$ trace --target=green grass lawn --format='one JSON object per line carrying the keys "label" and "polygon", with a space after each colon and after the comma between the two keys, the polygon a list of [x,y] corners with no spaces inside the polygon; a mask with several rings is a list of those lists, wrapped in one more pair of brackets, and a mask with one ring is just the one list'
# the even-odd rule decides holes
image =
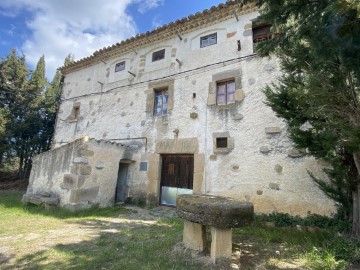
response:
{"label": "green grass lawn", "polygon": [[[0,191],[0,269],[137,269],[232,269],[229,263],[213,266],[208,258],[208,250],[200,253],[184,249],[181,244],[182,236],[182,221],[176,218],[159,218],[152,214],[152,210],[143,209],[131,210],[119,207],[103,209],[93,209],[73,213],[60,209],[47,210],[36,206],[25,206],[20,202],[22,193]],[[356,269],[360,259],[360,243],[338,235],[334,229],[321,229],[314,233],[299,231],[294,228],[264,227],[259,220],[253,224],[255,225],[233,230],[233,265],[240,265],[240,269]]]}

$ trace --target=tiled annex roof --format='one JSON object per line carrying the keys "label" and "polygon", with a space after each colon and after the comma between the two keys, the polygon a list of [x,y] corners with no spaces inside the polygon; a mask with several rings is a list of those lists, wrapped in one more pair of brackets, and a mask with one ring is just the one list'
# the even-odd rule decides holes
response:
{"label": "tiled annex roof", "polygon": [[151,31],[137,35],[110,46],[101,49],[96,51],[90,56],[84,58],[67,65],[59,68],[63,75],[67,74],[93,64],[122,55],[128,52],[164,41],[174,38],[178,33],[180,35],[224,21],[232,17],[235,19],[235,11],[238,16],[258,10],[254,1],[243,5],[241,0],[227,0],[227,2],[219,4],[217,7],[214,6],[201,12],[182,18],[159,27]]}

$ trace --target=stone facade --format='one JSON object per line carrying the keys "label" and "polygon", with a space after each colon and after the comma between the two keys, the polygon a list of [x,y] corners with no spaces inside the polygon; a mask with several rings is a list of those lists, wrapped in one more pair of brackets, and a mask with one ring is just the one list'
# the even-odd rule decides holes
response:
{"label": "stone facade", "polygon": [[[222,195],[253,202],[256,212],[288,212],[294,214],[306,215],[308,211],[321,214],[331,214],[334,210],[334,203],[323,195],[309,177],[307,170],[321,176],[321,165],[313,158],[304,156],[303,152],[294,150],[286,132],[286,124],[275,116],[274,112],[264,104],[263,87],[275,80],[280,73],[277,59],[257,58],[252,41],[252,20],[259,16],[253,4],[242,6],[235,1],[227,1],[227,3],[152,31],[99,51],[90,56],[61,69],[65,77],[62,92],[62,100],[57,118],[53,150],[36,158],[29,191],[45,191],[63,194],[62,205],[90,201],[104,206],[113,203],[119,162],[122,158],[132,160],[128,178],[128,197],[147,196],[148,203],[159,204],[162,156],[168,154],[194,154],[194,193]],[[83,136],[105,141],[121,143],[123,147],[104,148],[100,147],[92,148],[96,143],[90,139],[87,155],[75,155],[77,143],[67,143]],[[235,82],[234,102],[223,105],[217,105],[217,84],[229,80]],[[157,89],[167,89],[167,112],[160,115],[154,115],[154,96]],[[201,38],[215,33],[217,37],[216,44],[200,47]],[[153,53],[164,50],[164,60],[152,61]],[[125,61],[125,69],[115,73],[115,65]],[[221,141],[225,146],[217,145]]]}

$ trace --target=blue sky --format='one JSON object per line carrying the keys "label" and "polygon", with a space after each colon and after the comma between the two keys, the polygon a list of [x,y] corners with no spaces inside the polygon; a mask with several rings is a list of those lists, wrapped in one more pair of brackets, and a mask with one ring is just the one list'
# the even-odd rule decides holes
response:
{"label": "blue sky", "polygon": [[0,58],[4,59],[13,47],[26,55],[26,59],[30,69],[34,68],[39,58],[44,54],[46,62],[46,71],[48,79],[51,80],[57,67],[62,65],[65,57],[70,53],[74,55],[75,60],[91,55],[95,50],[108,46],[139,33],[145,32],[154,29],[159,26],[209,8],[225,2],[224,0],[102,0],[0,0]]}

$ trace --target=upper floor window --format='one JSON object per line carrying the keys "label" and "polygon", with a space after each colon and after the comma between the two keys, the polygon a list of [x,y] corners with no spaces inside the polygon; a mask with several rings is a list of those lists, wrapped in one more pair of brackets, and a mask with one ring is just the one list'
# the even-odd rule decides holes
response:
{"label": "upper floor window", "polygon": [[118,63],[115,65],[115,72],[117,72],[125,70],[125,61]]}
{"label": "upper floor window", "polygon": [[271,30],[270,32],[271,26],[272,25],[263,25],[253,28],[253,43],[257,43],[268,39],[271,39],[272,35]]}
{"label": "upper floor window", "polygon": [[166,89],[160,89],[154,90],[155,97],[154,102],[154,115],[157,116],[163,115],[167,114],[168,108],[168,97],[169,95],[167,87]]}
{"label": "upper floor window", "polygon": [[236,102],[235,101],[235,82],[236,81],[233,80],[229,81],[221,82],[217,83],[217,104],[220,105],[224,105],[232,103]]}
{"label": "upper floor window", "polygon": [[215,33],[205,36],[201,37],[200,40],[200,47],[202,48],[208,46],[213,45],[217,43],[217,33]]}
{"label": "upper floor window", "polygon": [[158,61],[164,59],[165,57],[165,49],[160,50],[155,52],[153,52],[152,57],[152,62]]}
{"label": "upper floor window", "polygon": [[216,148],[227,148],[228,146],[228,138],[226,137],[219,137],[217,138],[216,139]]}

